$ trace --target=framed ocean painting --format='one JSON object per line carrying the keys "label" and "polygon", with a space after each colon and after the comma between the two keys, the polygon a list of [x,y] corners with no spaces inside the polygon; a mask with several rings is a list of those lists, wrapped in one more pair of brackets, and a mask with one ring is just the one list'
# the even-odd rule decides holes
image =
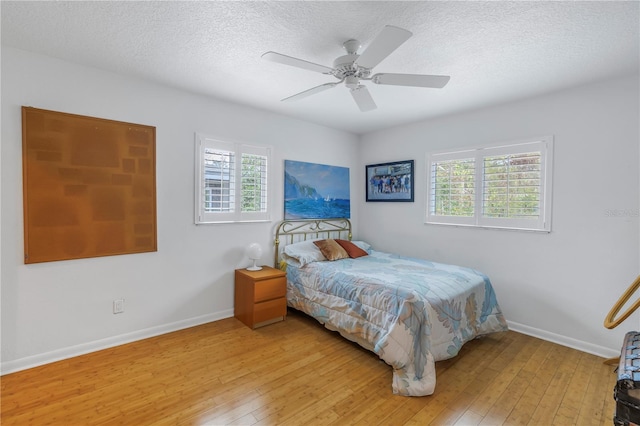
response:
{"label": "framed ocean painting", "polygon": [[350,191],[349,168],[289,160],[285,160],[284,199],[284,219],[313,219],[350,218]]}

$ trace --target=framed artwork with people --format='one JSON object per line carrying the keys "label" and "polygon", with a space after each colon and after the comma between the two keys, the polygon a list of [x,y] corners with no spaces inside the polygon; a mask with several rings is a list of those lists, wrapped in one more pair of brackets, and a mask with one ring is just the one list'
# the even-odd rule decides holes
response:
{"label": "framed artwork with people", "polygon": [[365,166],[366,180],[366,202],[414,202],[414,160],[392,162],[368,165]]}

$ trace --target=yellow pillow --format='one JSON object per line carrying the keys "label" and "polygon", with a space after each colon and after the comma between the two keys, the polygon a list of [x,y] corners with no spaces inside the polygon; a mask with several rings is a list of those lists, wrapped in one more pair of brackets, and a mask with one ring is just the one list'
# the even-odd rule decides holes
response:
{"label": "yellow pillow", "polygon": [[313,242],[319,249],[326,258],[331,261],[342,259],[349,258],[347,251],[338,244],[335,240],[331,239],[327,239],[323,240],[317,240]]}
{"label": "yellow pillow", "polygon": [[279,265],[279,269],[286,272],[287,266],[287,264],[285,260],[280,260]]}

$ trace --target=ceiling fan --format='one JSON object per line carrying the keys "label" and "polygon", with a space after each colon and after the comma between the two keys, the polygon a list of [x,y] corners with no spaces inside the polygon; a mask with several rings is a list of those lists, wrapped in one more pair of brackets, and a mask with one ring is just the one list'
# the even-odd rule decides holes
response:
{"label": "ceiling fan", "polygon": [[333,68],[278,53],[271,51],[262,54],[263,59],[320,73],[334,76],[340,81],[323,84],[285,98],[281,101],[295,101],[332,88],[344,82],[349,89],[357,105],[362,112],[373,110],[377,107],[367,88],[361,81],[371,81],[375,84],[435,88],[442,88],[447,84],[450,76],[411,74],[383,73],[371,74],[372,69],[413,35],[410,31],[393,26],[385,26],[361,54],[356,53],[361,46],[359,40],[349,39],[342,44],[348,54],[338,57],[333,64]]}

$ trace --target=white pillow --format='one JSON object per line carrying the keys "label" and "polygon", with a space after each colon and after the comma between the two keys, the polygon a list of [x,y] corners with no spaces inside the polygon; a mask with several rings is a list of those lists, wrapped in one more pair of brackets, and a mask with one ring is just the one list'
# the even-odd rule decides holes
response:
{"label": "white pillow", "polygon": [[371,245],[363,241],[351,241],[353,244],[366,251],[370,254],[371,252]]}
{"label": "white pillow", "polygon": [[296,266],[303,266],[308,263],[327,260],[317,246],[311,241],[304,241],[297,243],[286,245],[282,254],[283,259],[289,263]]}

